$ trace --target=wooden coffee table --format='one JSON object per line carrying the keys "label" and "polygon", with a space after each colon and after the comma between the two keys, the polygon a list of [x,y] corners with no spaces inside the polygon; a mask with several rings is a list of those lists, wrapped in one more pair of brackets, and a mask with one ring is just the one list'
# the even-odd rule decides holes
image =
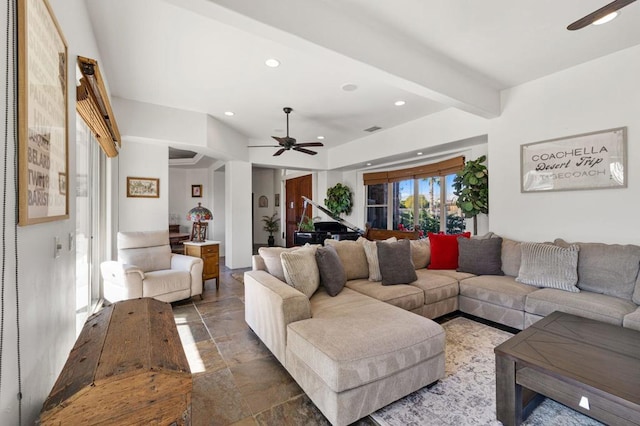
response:
{"label": "wooden coffee table", "polygon": [[611,425],[640,425],[640,332],[560,312],[554,312],[495,348],[496,362],[496,399],[497,419],[505,425],[519,425],[546,396],[586,415]]}

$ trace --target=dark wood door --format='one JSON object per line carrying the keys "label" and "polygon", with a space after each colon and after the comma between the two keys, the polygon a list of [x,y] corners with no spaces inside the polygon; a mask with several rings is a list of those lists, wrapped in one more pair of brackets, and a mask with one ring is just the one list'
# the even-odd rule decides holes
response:
{"label": "dark wood door", "polygon": [[[294,231],[297,229],[303,213],[303,202],[302,195],[312,199],[312,175],[307,175],[300,177],[287,180],[285,189],[286,209],[286,246],[291,248],[294,244]],[[313,208],[310,205],[308,209]],[[307,214],[311,214],[310,210]]]}

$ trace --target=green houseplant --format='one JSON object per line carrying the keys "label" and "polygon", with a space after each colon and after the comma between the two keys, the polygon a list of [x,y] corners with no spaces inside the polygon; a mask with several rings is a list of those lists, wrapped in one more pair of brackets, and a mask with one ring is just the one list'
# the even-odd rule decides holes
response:
{"label": "green houseplant", "polygon": [[474,230],[474,235],[477,235],[477,215],[481,213],[488,214],[488,174],[487,167],[483,164],[486,160],[486,156],[483,155],[475,160],[467,161],[463,169],[458,172],[453,182],[454,194],[458,197],[456,204],[462,211],[466,218],[473,218]]}
{"label": "green houseplant", "polygon": [[337,216],[343,213],[347,215],[351,213],[353,204],[352,197],[352,192],[348,186],[337,183],[336,185],[327,189],[327,198],[325,198],[324,203],[327,208]]}
{"label": "green houseplant", "polygon": [[264,223],[263,230],[269,232],[268,242],[268,246],[272,248],[275,244],[275,240],[273,234],[273,233],[278,231],[280,226],[279,219],[277,216],[277,212],[275,212],[270,216],[265,215],[261,218]]}

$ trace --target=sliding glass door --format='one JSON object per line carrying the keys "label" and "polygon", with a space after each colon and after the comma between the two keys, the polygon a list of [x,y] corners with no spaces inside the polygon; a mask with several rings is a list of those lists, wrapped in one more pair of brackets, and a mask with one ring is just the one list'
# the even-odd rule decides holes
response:
{"label": "sliding glass door", "polygon": [[100,298],[99,280],[100,206],[100,160],[101,152],[98,144],[93,135],[81,117],[77,115],[76,124],[76,224],[75,237],[76,259],[76,335],[80,332],[86,319],[94,310]]}

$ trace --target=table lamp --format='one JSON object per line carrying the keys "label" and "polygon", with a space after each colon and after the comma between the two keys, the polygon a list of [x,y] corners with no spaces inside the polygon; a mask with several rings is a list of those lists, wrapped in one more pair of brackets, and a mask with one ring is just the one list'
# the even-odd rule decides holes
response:
{"label": "table lamp", "polygon": [[201,242],[205,241],[207,237],[207,231],[208,223],[204,221],[212,220],[212,214],[210,210],[206,208],[201,206],[201,203],[198,203],[198,205],[190,210],[187,215],[187,219],[193,222],[191,237],[191,241]]}

